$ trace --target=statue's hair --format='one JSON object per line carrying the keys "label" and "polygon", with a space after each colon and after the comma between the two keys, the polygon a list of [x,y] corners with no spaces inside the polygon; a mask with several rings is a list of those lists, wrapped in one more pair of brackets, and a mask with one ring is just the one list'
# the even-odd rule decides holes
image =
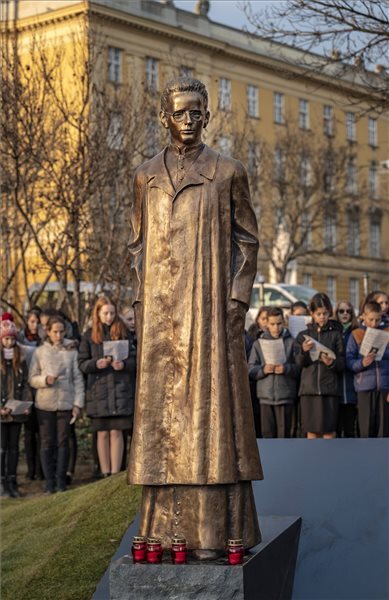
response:
{"label": "statue's hair", "polygon": [[202,96],[205,109],[207,109],[208,105],[208,95],[207,90],[204,84],[200,81],[196,79],[188,77],[179,77],[181,78],[176,78],[168,82],[161,96],[161,110],[166,112],[168,102],[170,95],[174,93],[185,92],[197,92]]}

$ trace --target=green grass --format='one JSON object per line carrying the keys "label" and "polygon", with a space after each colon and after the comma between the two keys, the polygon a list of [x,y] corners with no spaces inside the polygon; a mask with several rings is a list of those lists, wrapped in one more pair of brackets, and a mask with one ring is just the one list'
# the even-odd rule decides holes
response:
{"label": "green grass", "polygon": [[65,493],[31,499],[1,500],[2,521],[1,526],[1,600],[85,600],[90,599],[100,579],[104,573],[125,532],[132,521],[139,507],[141,488],[126,485],[125,474],[121,473],[108,479],[80,487]]}

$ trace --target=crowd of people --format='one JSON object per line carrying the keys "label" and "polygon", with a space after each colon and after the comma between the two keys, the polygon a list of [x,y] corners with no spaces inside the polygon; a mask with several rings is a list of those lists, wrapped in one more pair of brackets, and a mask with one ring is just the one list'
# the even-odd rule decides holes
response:
{"label": "crowd of people", "polygon": [[[96,476],[107,477],[125,468],[133,421],[136,372],[136,339],[134,313],[132,307],[120,314],[114,300],[102,295],[95,303],[90,326],[84,334],[59,310],[33,308],[27,313],[25,326],[18,330],[11,313],[2,313],[0,324],[1,362],[1,497],[20,497],[17,480],[20,438],[23,425],[28,480],[41,479],[45,481],[45,495],[65,491],[74,476],[77,454],[76,422],[85,407],[92,433],[92,450]],[[351,302],[341,301],[333,308],[327,294],[316,294],[308,304],[297,302],[291,306],[291,316],[300,318],[299,332],[288,330],[288,320],[280,307],[261,307],[255,322],[244,335],[257,437],[280,438],[389,437],[389,344],[389,297],[384,291],[374,291],[364,299],[357,318]],[[367,331],[381,330],[385,333],[379,343],[365,351],[363,341]]]}
{"label": "crowd of people", "polygon": [[[288,328],[282,309],[277,307],[262,307],[258,312],[255,322],[246,333],[246,348],[257,437],[271,438],[284,437],[330,438],[339,437],[389,437],[389,309],[388,294],[378,290],[369,294],[362,302],[357,320],[354,307],[349,301],[341,301],[333,308],[327,294],[315,294],[308,305],[300,301],[291,306],[291,317],[299,316],[303,322],[300,332],[293,338]],[[372,346],[365,351],[362,344],[367,330],[383,330],[380,347]],[[280,339],[284,348],[280,364],[272,364],[265,355],[269,356],[269,344],[273,345]]]}
{"label": "crowd of people", "polygon": [[[96,476],[107,477],[125,468],[126,450],[132,429],[136,371],[136,340],[134,315],[131,307],[120,316],[113,299],[101,295],[94,306],[90,328],[81,336],[76,324],[70,322],[62,312],[53,309],[41,310],[34,308],[27,313],[25,327],[18,331],[11,313],[2,313],[0,325],[1,359],[1,496],[20,497],[17,478],[20,438],[23,424],[28,479],[45,479],[45,495],[65,491],[74,476],[77,454],[76,422],[85,406],[92,433],[92,450]],[[115,344],[118,340],[124,342],[119,361]],[[112,343],[108,355],[106,342]]]}

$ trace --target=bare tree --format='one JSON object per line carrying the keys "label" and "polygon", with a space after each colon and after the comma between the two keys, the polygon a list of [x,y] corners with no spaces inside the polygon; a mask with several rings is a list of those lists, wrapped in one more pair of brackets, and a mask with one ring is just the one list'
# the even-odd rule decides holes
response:
{"label": "bare tree", "polygon": [[[261,8],[259,3],[244,2],[243,6],[250,23],[262,39],[281,44],[278,48],[284,61],[300,65],[312,74],[323,76],[335,77],[345,91],[350,84],[357,84],[354,100],[360,104],[363,99],[372,108],[382,112],[387,106],[388,77],[384,70],[387,66],[387,51],[389,40],[389,1],[359,0],[355,1],[343,0],[290,0],[286,2],[277,2],[267,3]],[[293,48],[305,51],[298,54],[289,52],[286,44]],[[352,102],[352,93],[348,98]]]}

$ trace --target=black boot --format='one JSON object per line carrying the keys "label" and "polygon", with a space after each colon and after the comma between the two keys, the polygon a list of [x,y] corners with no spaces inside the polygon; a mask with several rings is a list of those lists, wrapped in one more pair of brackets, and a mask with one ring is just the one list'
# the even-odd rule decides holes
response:
{"label": "black boot", "polygon": [[50,494],[55,493],[56,489],[55,472],[55,448],[49,447],[51,448],[45,448],[40,450],[41,462],[46,481],[45,493]]}
{"label": "black boot", "polygon": [[8,482],[6,478],[2,476],[1,478],[0,489],[0,497],[10,497],[10,494],[8,486]]}
{"label": "black boot", "polygon": [[14,498],[18,498],[22,496],[21,495],[18,489],[17,480],[16,481],[16,476],[10,476],[12,477],[8,477],[8,488],[10,497]]}
{"label": "black boot", "polygon": [[57,465],[56,469],[57,481],[57,491],[61,492],[66,490],[66,475],[69,459],[69,448],[65,447],[59,447],[57,453]]}

